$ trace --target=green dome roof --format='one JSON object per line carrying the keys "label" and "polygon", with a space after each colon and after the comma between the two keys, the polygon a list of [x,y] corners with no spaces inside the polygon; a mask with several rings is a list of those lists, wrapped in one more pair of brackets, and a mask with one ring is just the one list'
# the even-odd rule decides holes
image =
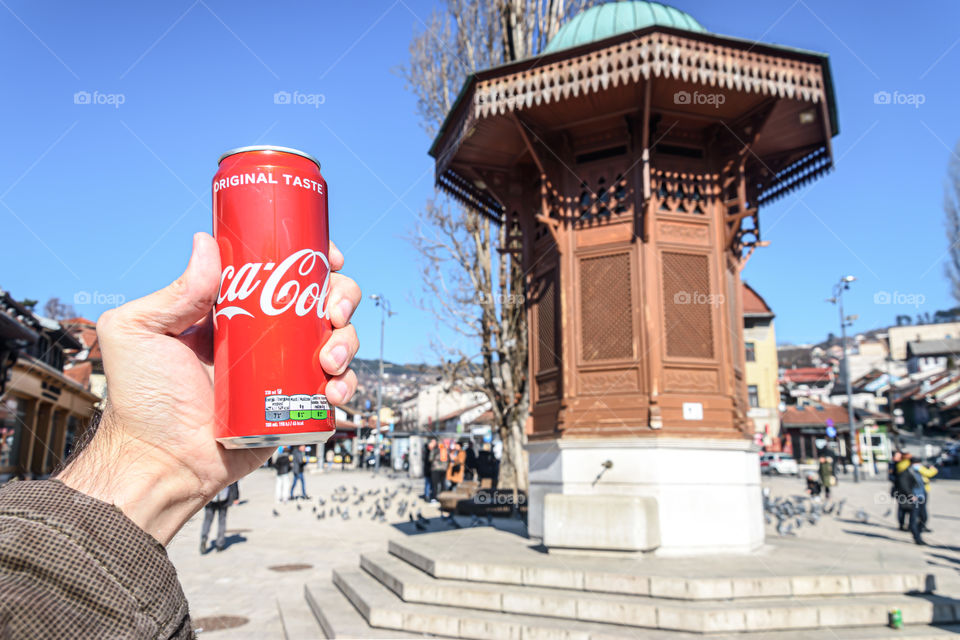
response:
{"label": "green dome roof", "polygon": [[654,26],[663,26],[703,33],[707,30],[696,20],[687,13],[661,3],[639,0],[633,1],[608,2],[579,13],[563,25],[541,53],[547,54],[605,39],[613,36]]}

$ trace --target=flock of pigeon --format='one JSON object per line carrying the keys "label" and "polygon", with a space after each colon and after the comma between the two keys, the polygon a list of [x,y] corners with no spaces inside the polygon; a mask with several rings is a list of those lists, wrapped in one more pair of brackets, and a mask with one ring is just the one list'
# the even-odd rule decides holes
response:
{"label": "flock of pigeon", "polygon": [[[788,498],[779,496],[772,500],[765,490],[763,497],[764,517],[766,524],[772,524],[776,519],[776,532],[781,536],[794,535],[803,525],[816,526],[824,516],[832,515],[837,518],[841,517],[846,500],[842,499],[834,502],[823,502],[805,495],[795,495]],[[869,520],[869,516],[863,509],[859,509],[854,516],[857,521],[866,524]]]}
{"label": "flock of pigeon", "polygon": [[[318,520],[338,518],[344,521],[350,520],[352,512],[357,520],[367,517],[372,521],[387,522],[387,512],[395,506],[396,516],[401,519],[407,517],[417,530],[423,531],[430,527],[430,519],[424,517],[420,508],[414,512],[418,496],[412,495],[414,488],[410,483],[403,483],[391,491],[386,488],[370,489],[362,493],[355,484],[349,488],[345,485],[338,486],[328,498],[318,497],[315,504],[310,507]],[[463,528],[451,515],[442,516],[440,521],[455,528]],[[478,526],[482,523],[477,516],[473,515],[469,526]],[[493,526],[492,517],[487,515],[487,524]],[[278,517],[282,514],[273,508],[273,516]],[[303,507],[297,502],[296,508],[300,512]]]}

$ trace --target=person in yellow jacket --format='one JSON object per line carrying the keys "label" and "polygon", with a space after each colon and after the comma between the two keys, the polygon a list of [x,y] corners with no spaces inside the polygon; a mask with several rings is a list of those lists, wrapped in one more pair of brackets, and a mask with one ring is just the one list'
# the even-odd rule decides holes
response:
{"label": "person in yellow jacket", "polygon": [[896,463],[896,471],[898,476],[908,470],[911,466],[915,467],[917,471],[923,479],[925,494],[925,498],[919,509],[920,530],[927,532],[933,531],[927,527],[929,497],[930,495],[930,479],[937,475],[939,471],[936,467],[931,466],[927,466],[913,460],[913,455],[908,453],[903,455],[902,459]]}

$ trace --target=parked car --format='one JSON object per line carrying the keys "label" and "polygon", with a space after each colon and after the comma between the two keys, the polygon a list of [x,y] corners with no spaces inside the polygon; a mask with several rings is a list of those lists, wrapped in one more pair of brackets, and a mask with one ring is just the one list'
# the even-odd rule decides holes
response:
{"label": "parked car", "polygon": [[763,453],[760,458],[760,469],[762,474],[781,475],[798,475],[799,470],[797,462],[792,455],[780,453]]}

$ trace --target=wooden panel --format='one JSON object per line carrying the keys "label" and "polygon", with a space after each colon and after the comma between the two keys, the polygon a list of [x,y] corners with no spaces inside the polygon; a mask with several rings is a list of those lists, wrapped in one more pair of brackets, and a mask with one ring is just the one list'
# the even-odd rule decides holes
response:
{"label": "wooden panel", "polygon": [[709,244],[709,226],[700,224],[687,224],[661,221],[659,225],[659,239],[664,242],[670,242],[706,246]]}
{"label": "wooden panel", "polygon": [[592,395],[626,391],[637,391],[639,387],[639,373],[634,367],[629,369],[594,371],[581,371],[578,376],[580,393],[586,395]]}
{"label": "wooden panel", "polygon": [[719,389],[719,383],[717,371],[713,370],[682,369],[674,368],[669,368],[664,370],[663,378],[664,382],[664,391],[669,392],[695,392],[716,393]]}
{"label": "wooden panel", "polygon": [[716,302],[711,294],[709,259],[707,255],[672,252],[663,252],[661,257],[665,339],[667,357],[712,359],[716,356],[713,335],[713,309]]}
{"label": "wooden panel", "polygon": [[622,243],[629,242],[633,234],[633,227],[628,221],[623,223],[615,223],[593,228],[578,229],[575,233],[576,237],[576,243],[578,248],[589,247],[607,244]]}
{"label": "wooden panel", "polygon": [[634,358],[634,342],[631,265],[630,253],[622,253],[588,257],[579,259],[580,305],[580,335],[581,357],[584,362]]}

